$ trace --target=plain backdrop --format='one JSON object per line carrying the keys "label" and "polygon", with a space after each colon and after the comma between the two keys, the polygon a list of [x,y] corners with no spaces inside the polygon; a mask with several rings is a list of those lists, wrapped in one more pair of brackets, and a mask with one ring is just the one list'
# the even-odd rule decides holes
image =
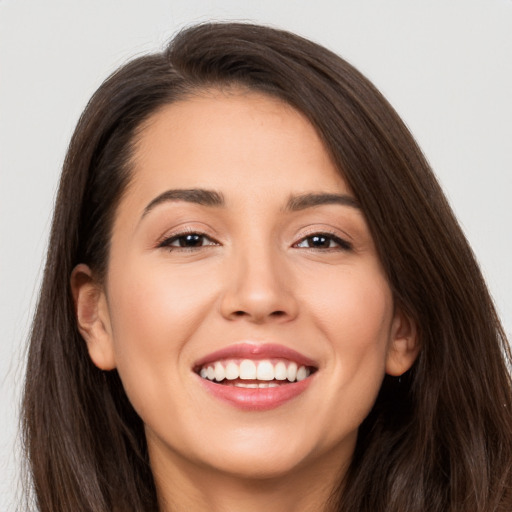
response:
{"label": "plain backdrop", "polygon": [[109,73],[133,56],[161,48],[177,30],[198,21],[235,19],[259,22],[294,31],[327,46],[354,64],[382,90],[415,135],[441,182],[482,267],[508,334],[512,334],[512,205],[512,0],[82,0],[0,0],[0,457],[0,511],[14,510],[19,489],[18,478],[20,458],[16,441],[19,401],[28,330],[38,291],[56,187],[66,147],[75,124],[89,97]]}

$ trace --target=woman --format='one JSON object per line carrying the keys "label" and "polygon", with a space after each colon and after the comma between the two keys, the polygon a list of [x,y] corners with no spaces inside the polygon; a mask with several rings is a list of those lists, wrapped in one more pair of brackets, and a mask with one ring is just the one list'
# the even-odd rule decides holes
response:
{"label": "woman", "polygon": [[113,74],[94,95],[77,126],[64,164],[40,300],[33,327],[24,402],[24,431],[39,511],[219,510],[504,511],[512,510],[512,407],[508,344],[473,255],[425,159],[395,112],[373,86],[352,67],[324,48],[289,33],[247,24],[206,24],[180,33],[163,53],[136,59]]}

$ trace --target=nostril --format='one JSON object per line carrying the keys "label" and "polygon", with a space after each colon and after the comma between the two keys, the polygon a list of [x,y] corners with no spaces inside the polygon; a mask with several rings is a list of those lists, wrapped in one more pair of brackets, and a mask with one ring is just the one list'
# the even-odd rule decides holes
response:
{"label": "nostril", "polygon": [[[286,315],[285,311],[279,310],[275,311],[274,311],[269,314],[269,317],[280,318]],[[233,312],[233,316],[236,317],[242,317],[248,315],[248,313],[242,310],[238,310]]]}

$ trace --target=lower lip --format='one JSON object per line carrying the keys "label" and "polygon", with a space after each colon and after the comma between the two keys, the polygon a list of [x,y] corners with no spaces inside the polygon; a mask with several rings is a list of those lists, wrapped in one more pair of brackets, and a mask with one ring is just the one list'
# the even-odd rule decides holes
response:
{"label": "lower lip", "polygon": [[219,384],[202,378],[198,376],[202,384],[208,392],[217,398],[226,402],[240,409],[248,411],[263,411],[276,408],[295,398],[304,393],[310,384],[313,376],[311,376],[301,381],[287,384],[283,384],[276,387],[266,388],[245,388],[228,385]]}

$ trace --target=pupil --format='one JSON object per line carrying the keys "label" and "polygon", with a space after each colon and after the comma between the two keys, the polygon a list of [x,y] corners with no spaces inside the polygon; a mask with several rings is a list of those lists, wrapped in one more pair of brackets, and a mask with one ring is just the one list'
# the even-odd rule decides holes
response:
{"label": "pupil", "polygon": [[180,239],[180,246],[185,247],[193,247],[201,245],[202,239],[202,235],[195,234],[191,234],[185,236]]}
{"label": "pupil", "polygon": [[309,242],[310,247],[328,247],[329,245],[329,241],[327,237],[321,236],[312,236],[310,239],[310,244]]}

